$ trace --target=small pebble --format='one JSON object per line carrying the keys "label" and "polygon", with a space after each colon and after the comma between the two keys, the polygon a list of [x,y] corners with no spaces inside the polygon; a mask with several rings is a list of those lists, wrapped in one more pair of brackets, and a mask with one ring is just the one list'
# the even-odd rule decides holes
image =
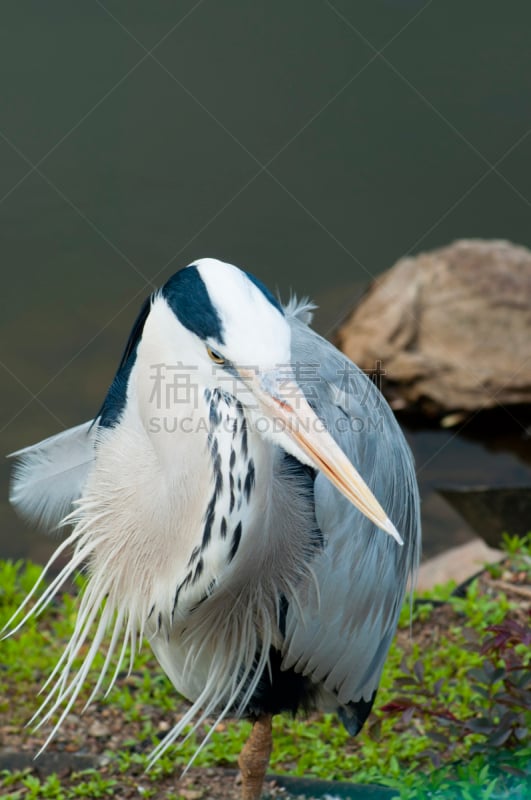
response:
{"label": "small pebble", "polygon": [[98,738],[109,736],[111,732],[108,726],[97,720],[92,723],[88,729],[88,735]]}

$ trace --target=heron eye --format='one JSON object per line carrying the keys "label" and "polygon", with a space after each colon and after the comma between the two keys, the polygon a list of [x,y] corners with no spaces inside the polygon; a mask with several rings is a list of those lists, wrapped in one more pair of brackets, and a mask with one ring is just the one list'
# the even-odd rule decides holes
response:
{"label": "heron eye", "polygon": [[213,361],[217,364],[224,364],[225,360],[223,356],[222,356],[216,351],[207,346],[206,348],[207,350],[208,355],[212,361]]}

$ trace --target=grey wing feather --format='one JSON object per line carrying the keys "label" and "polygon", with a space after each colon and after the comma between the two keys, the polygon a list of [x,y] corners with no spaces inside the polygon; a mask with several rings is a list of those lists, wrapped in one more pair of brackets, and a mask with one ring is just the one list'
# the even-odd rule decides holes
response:
{"label": "grey wing feather", "polygon": [[89,471],[94,459],[95,426],[89,421],[13,453],[9,456],[15,459],[10,490],[10,501],[19,513],[29,521],[49,529],[56,527],[72,507],[72,502],[80,497]]}
{"label": "grey wing feather", "polygon": [[321,473],[316,477],[314,489],[316,519],[324,537],[324,548],[311,564],[317,586],[309,582],[300,598],[300,607],[291,604],[287,616],[283,668],[293,667],[336,696],[339,705],[371,698],[378,685],[387,653],[395,632],[408,578],[417,569],[420,549],[419,498],[412,457],[408,446],[389,407],[371,380],[331,345],[307,327],[294,316],[290,320],[292,331],[292,359],[295,364],[315,364],[315,371],[307,372],[312,378],[299,381],[311,405],[367,483],[404,539],[403,547],[374,525],[345,499]]}

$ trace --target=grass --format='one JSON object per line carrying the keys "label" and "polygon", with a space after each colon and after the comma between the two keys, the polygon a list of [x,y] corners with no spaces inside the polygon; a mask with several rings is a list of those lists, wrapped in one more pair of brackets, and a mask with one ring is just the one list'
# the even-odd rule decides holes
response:
{"label": "grass", "polygon": [[[463,597],[452,596],[454,585],[441,586],[414,604],[413,623],[415,632],[423,630],[422,639],[410,641],[406,633],[411,620],[406,607],[399,622],[403,631],[391,648],[374,712],[362,733],[353,741],[333,715],[321,715],[310,721],[274,718],[274,749],[271,761],[271,771],[337,780],[384,784],[393,788],[401,798],[488,799],[526,797],[525,784],[531,780],[531,750],[527,733],[531,726],[530,649],[521,607],[501,591],[494,593],[479,581],[473,581]],[[151,748],[159,741],[161,718],[171,720],[177,704],[175,692],[146,647],[137,658],[133,675],[119,681],[108,698],[97,702],[100,714],[119,712],[125,732],[131,726],[135,738],[123,739],[120,748],[110,756],[108,770],[91,770],[63,780],[54,775],[40,779],[30,772],[4,772],[0,777],[1,796],[6,800],[96,798],[112,797],[125,775],[142,775],[142,797],[156,797],[160,781],[188,763],[202,737],[195,736],[169,750],[148,774],[143,773]],[[10,729],[22,727],[36,709],[35,687],[41,686],[68,640],[76,614],[76,600],[66,593],[38,620],[31,619],[19,633],[1,642],[0,715]],[[249,722],[224,722],[197,757],[195,766],[233,766],[250,729]],[[40,574],[40,568],[31,564],[0,562],[0,625],[8,619]],[[531,535],[525,539],[505,538],[511,573],[530,577]],[[170,792],[163,796],[168,800],[180,797]],[[499,566],[490,575],[499,578]]]}

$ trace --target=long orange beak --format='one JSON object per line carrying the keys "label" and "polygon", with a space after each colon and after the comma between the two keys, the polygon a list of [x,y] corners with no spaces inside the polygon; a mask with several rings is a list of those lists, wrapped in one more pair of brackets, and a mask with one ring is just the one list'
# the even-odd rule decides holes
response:
{"label": "long orange beak", "polygon": [[380,504],[365,482],[307,402],[299,386],[292,380],[276,380],[271,373],[267,373],[266,380],[248,370],[240,369],[239,373],[257,400],[261,408],[267,415],[280,423],[282,429],[306,455],[311,464],[324,473],[334,486],[358,509],[377,526],[390,535],[402,546],[403,540]]}

